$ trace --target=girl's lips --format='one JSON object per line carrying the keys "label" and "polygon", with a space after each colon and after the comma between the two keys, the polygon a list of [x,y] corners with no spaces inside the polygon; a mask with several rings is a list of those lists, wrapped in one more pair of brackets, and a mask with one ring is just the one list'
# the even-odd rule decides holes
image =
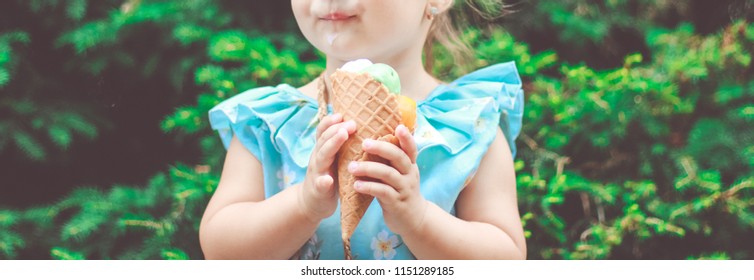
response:
{"label": "girl's lips", "polygon": [[341,21],[348,20],[355,17],[355,15],[351,15],[347,13],[339,12],[334,12],[321,17],[319,18],[323,20],[336,21]]}

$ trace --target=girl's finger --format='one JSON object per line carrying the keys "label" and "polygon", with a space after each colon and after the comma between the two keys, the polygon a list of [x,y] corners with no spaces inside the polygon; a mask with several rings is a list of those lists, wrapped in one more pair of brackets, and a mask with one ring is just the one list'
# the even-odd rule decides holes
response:
{"label": "girl's finger", "polygon": [[379,162],[365,161],[358,162],[353,160],[348,167],[349,172],[356,176],[362,177],[366,177],[383,182],[400,193],[403,184],[402,182],[403,176],[395,168]]}
{"label": "girl's finger", "polygon": [[356,122],[352,121],[345,122],[335,123],[329,126],[317,139],[317,147],[321,147],[328,139],[332,138],[335,134],[339,132],[340,128],[344,128],[348,134],[355,132],[356,128]]}
{"label": "girl's finger", "polygon": [[391,143],[384,141],[379,141],[370,139],[366,139],[362,144],[362,147],[367,153],[378,156],[390,162],[390,163],[396,170],[402,174],[407,174],[410,172],[412,163],[406,153],[397,146]]}
{"label": "girl's finger", "polygon": [[317,127],[316,134],[316,138],[314,139],[319,139],[327,128],[331,127],[334,124],[342,121],[342,115],[337,113],[335,114],[326,116],[323,118],[321,120]]}
{"label": "girl's finger", "polygon": [[331,166],[338,151],[343,144],[349,137],[349,133],[344,127],[339,128],[332,137],[328,139],[326,137],[324,142],[318,150],[316,150],[316,161],[318,166],[327,167]]}
{"label": "girl's finger", "polygon": [[400,196],[398,192],[392,187],[382,183],[362,180],[359,180],[354,183],[354,189],[359,193],[371,195],[378,199],[381,204],[386,203],[391,203],[397,200]]}
{"label": "girl's finger", "polygon": [[414,140],[408,128],[401,124],[396,129],[396,137],[398,138],[399,142],[401,148],[409,158],[412,165],[417,162],[416,161],[418,154],[418,149]]}
{"label": "girl's finger", "polygon": [[315,179],[315,186],[316,192],[320,195],[327,195],[333,191],[333,187],[334,179],[329,175],[322,175],[324,176],[320,176]]}

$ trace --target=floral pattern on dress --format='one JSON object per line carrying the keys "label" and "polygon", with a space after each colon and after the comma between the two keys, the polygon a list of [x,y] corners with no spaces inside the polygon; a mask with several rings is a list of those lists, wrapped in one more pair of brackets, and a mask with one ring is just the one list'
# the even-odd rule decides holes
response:
{"label": "floral pattern on dress", "polygon": [[385,230],[380,231],[376,237],[372,238],[371,247],[374,253],[374,259],[382,259],[389,260],[394,258],[397,252],[396,249],[402,245],[397,235],[392,235]]}
{"label": "floral pattern on dress", "polygon": [[283,167],[277,171],[276,176],[278,180],[278,187],[282,190],[286,189],[287,188],[292,185],[293,180],[295,179],[297,175],[288,165],[284,164],[283,163]]}
{"label": "floral pattern on dress", "polygon": [[299,251],[290,259],[307,260],[319,260],[321,257],[321,248],[324,241],[319,239],[316,233],[299,249]]}

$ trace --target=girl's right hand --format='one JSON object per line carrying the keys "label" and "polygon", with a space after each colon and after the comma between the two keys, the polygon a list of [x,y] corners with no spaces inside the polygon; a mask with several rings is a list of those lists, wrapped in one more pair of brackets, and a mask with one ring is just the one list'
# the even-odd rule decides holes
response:
{"label": "girl's right hand", "polygon": [[299,203],[304,215],[311,221],[317,223],[333,214],[337,207],[337,192],[335,188],[333,168],[337,152],[350,135],[356,131],[356,123],[353,121],[343,122],[342,114],[333,114],[322,119],[317,127],[316,136],[316,142],[311,155],[305,179],[299,190]]}

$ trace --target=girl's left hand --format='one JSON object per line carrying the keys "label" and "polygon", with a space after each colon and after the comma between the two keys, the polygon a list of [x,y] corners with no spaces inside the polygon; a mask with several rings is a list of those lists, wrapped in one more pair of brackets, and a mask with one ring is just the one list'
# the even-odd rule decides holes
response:
{"label": "girl's left hand", "polygon": [[416,159],[418,152],[416,145],[410,132],[405,126],[400,125],[396,128],[395,135],[399,141],[400,147],[388,142],[369,140],[363,141],[363,148],[366,152],[383,158],[388,161],[390,165],[372,161],[351,162],[348,167],[349,171],[356,176],[367,177],[374,180],[357,180],[354,187],[360,193],[371,195],[377,198],[383,210],[383,215],[387,226],[395,233],[399,235],[409,234],[419,229],[422,223],[429,202],[420,194],[420,178]]}

